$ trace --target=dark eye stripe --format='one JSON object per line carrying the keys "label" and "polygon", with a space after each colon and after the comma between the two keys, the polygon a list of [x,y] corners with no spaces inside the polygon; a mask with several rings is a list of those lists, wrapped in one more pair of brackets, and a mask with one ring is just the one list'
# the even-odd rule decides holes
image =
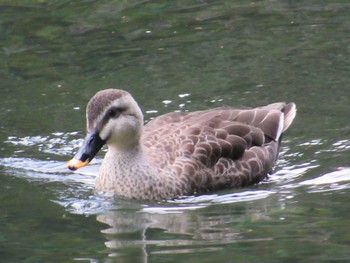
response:
{"label": "dark eye stripe", "polygon": [[110,108],[107,112],[107,115],[106,116],[110,118],[114,118],[119,117],[119,116],[122,112],[126,110],[125,108],[119,107],[114,107]]}
{"label": "dark eye stripe", "polygon": [[121,115],[120,114],[126,110],[126,108],[120,107],[113,107],[109,108],[103,117],[102,121],[97,124],[97,128],[100,132],[106,124],[107,124],[110,119],[117,118]]}

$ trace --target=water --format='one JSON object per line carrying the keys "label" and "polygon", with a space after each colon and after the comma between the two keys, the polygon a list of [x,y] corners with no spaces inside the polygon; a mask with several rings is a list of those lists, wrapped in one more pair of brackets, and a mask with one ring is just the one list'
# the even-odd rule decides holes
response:
{"label": "water", "polygon": [[[113,1],[0,1],[0,155],[0,262],[350,262],[349,204],[350,174],[349,75],[350,5],[342,1]],[[186,111],[225,105],[256,106],[278,101],[295,101],[298,107],[297,118],[286,134],[275,173],[261,184],[244,189],[187,197],[164,202],[129,201],[93,192],[94,177],[103,157],[99,155],[91,165],[74,174],[66,169],[66,162],[78,148],[84,136],[86,102],[95,92],[108,87],[129,89],[142,106],[146,120],[169,111],[179,110]]]}

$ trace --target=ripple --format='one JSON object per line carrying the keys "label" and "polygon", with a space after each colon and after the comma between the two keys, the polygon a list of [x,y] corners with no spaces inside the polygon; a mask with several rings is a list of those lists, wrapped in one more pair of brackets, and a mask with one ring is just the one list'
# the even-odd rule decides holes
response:
{"label": "ripple", "polygon": [[284,185],[293,182],[302,177],[311,170],[320,166],[316,164],[315,165],[313,161],[310,162],[306,162],[298,164],[293,165],[285,166],[279,170],[277,172],[270,175],[268,181],[267,179],[267,183],[273,183],[271,182],[277,183],[281,185]]}
{"label": "ripple", "polygon": [[79,148],[83,141],[82,136],[77,132],[70,132],[66,133],[60,132],[55,132],[48,136],[24,136],[26,137],[9,136],[4,142],[15,146],[19,148],[19,152],[29,148],[31,149],[35,148],[40,152],[52,154],[57,155],[70,155]]}
{"label": "ripple", "polygon": [[299,183],[299,186],[306,186],[309,188],[309,192],[317,193],[318,192],[325,192],[337,190],[341,190],[350,188],[350,168],[348,167],[340,167],[339,170],[328,173],[313,179],[303,181],[303,182]]}
{"label": "ripple", "polygon": [[41,178],[51,179],[53,175],[61,176],[62,174],[66,175],[65,178],[78,177],[84,175],[95,176],[97,175],[98,167],[102,160],[98,159],[98,158],[88,166],[82,168],[77,172],[72,173],[67,167],[67,163],[66,162],[47,160],[39,160],[28,158],[19,158],[12,157],[8,158],[0,158],[0,165],[9,169],[16,170],[20,173],[27,172],[34,172],[29,175],[35,175]]}
{"label": "ripple", "polygon": [[255,191],[249,190],[240,191],[242,192],[237,192],[226,194],[217,194],[194,196],[184,197],[173,200],[166,201],[164,206],[157,206],[145,207],[140,211],[151,213],[161,214],[174,213],[182,213],[187,210],[194,210],[207,207],[211,205],[220,204],[226,204],[242,202],[247,202],[256,200],[260,200],[266,198],[275,193],[274,191],[256,190]]}
{"label": "ripple", "polygon": [[0,166],[4,167],[5,172],[10,175],[19,178],[25,179],[31,182],[46,186],[44,187],[49,189],[55,194],[55,198],[52,201],[61,205],[66,208],[69,212],[81,214],[95,214],[111,205],[111,201],[107,197],[107,195],[102,197],[94,194],[94,183],[99,165],[98,163],[92,164],[84,169],[80,169],[79,173],[69,171],[65,162],[53,161],[42,161],[34,159],[22,158],[2,158],[0,161]]}
{"label": "ripple", "polygon": [[109,198],[96,195],[91,195],[79,198],[76,196],[69,195],[65,195],[61,194],[59,199],[53,201],[58,204],[66,208],[67,211],[74,214],[78,214],[93,215],[97,214],[102,213],[111,209],[114,205],[114,198],[111,197]]}
{"label": "ripple", "polygon": [[[306,174],[320,166],[315,160],[304,160],[302,154],[290,149],[290,142],[286,141],[281,150],[281,154],[276,168],[277,172],[269,176],[267,180],[255,188],[238,189],[228,192],[185,197],[156,203],[151,205],[146,202],[138,203],[137,211],[153,214],[176,214],[191,210],[201,209],[212,205],[238,203],[251,202],[257,200],[263,200],[278,193],[283,198],[287,199],[295,195],[292,189],[307,188],[310,193],[316,192],[340,190],[350,187],[350,168],[344,167],[319,176],[312,179],[303,180]],[[95,193],[93,189],[95,177],[102,160],[98,157],[89,165],[73,173],[67,169],[66,162],[47,160],[40,160],[28,158],[0,158],[0,165],[9,170],[11,175],[38,182],[50,183],[55,182],[60,184],[50,187],[56,195],[55,202],[63,206],[71,213],[84,214],[95,214],[112,209],[117,209],[124,202],[108,194]],[[6,142],[21,148],[31,148],[35,147],[42,152],[60,155],[70,155],[80,147],[82,140],[80,134],[76,132],[66,133],[56,132],[48,136],[18,137],[10,136]],[[313,140],[309,142],[301,143],[296,147],[305,147],[324,146],[323,151],[344,151],[348,149],[350,144],[348,140],[341,140],[327,144],[318,140]]]}

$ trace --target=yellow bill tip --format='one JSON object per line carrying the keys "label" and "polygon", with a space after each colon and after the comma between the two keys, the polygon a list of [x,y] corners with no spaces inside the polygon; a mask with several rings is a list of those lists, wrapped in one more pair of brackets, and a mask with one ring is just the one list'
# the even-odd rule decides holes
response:
{"label": "yellow bill tip", "polygon": [[88,163],[89,165],[89,161],[82,161],[74,158],[70,160],[69,160],[67,165],[70,170],[74,171],[82,167],[87,165]]}

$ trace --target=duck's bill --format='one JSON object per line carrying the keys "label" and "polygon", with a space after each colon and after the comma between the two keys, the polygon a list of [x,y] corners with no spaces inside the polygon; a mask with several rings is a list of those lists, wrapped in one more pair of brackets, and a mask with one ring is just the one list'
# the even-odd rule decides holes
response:
{"label": "duck's bill", "polygon": [[74,157],[73,159],[69,160],[67,165],[70,170],[74,171],[89,164],[89,161],[83,161],[79,160]]}
{"label": "duck's bill", "polygon": [[95,132],[88,133],[85,139],[84,140],[83,144],[76,155],[68,162],[68,168],[73,171],[78,169],[84,166],[88,165],[95,156],[105,143],[105,141],[101,139],[97,131],[93,131]]}

